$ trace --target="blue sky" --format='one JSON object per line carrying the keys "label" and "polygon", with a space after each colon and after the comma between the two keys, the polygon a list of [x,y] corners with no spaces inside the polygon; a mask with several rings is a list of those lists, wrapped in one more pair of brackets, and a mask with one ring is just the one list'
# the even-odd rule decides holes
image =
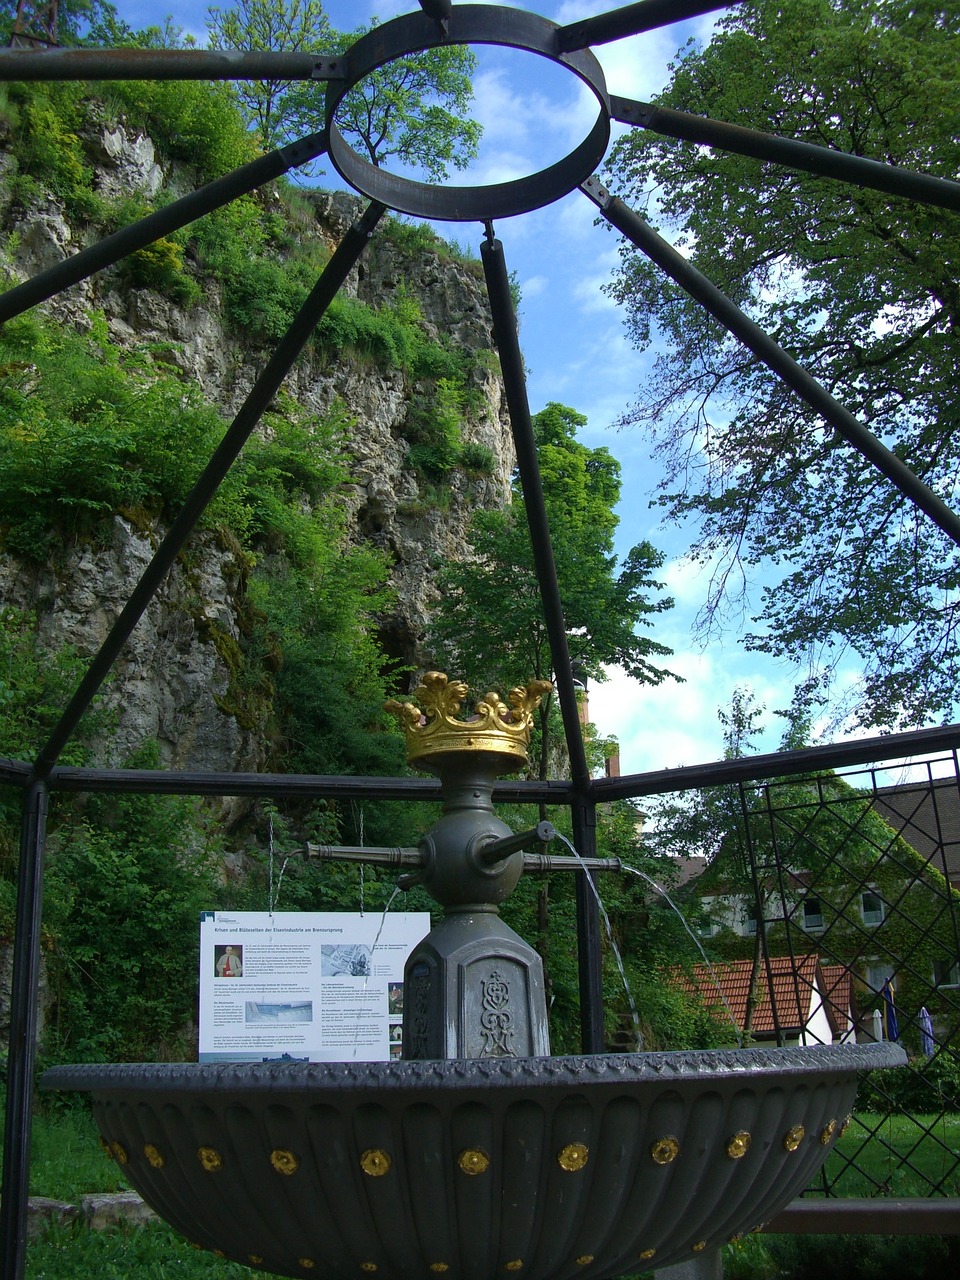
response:
{"label": "blue sky", "polygon": [[[618,545],[620,553],[646,538],[668,556],[663,576],[678,605],[658,623],[655,637],[676,651],[668,665],[686,681],[650,689],[612,671],[609,681],[591,688],[590,711],[601,732],[618,736],[624,773],[716,760],[723,749],[716,708],[727,704],[736,685],[749,685],[768,710],[788,706],[795,675],[772,659],[743,651],[734,625],[725,639],[702,649],[692,641],[691,625],[705,594],[705,578],[683,559],[690,535],[660,526],[650,504],[658,473],[647,442],[636,431],[618,431],[614,425],[649,371],[652,357],[629,347],[620,310],[600,291],[617,263],[617,236],[595,222],[595,207],[577,191],[547,208],[496,224],[509,269],[516,272],[522,292],[521,340],[528,369],[528,391],[533,412],[555,399],[588,416],[585,444],[606,445],[623,466],[623,487]],[[477,164],[455,181],[480,183],[538,169],[583,139],[595,116],[595,105],[575,77],[533,55],[481,49],[473,112],[485,130]],[[612,93],[646,100],[666,83],[669,61],[689,38],[708,41],[714,20],[709,17],[595,48]],[[158,22],[166,16],[205,43],[207,5],[180,0],[160,5],[121,0],[117,10],[135,28]],[[414,0],[329,0],[325,8],[334,27],[348,31],[376,16],[384,20],[416,8]],[[617,7],[617,0],[543,0],[525,7],[561,23]],[[437,229],[477,251],[483,234],[480,225],[449,225]],[[776,720],[760,748],[775,749],[782,725]],[[319,183],[335,184],[330,168]]]}

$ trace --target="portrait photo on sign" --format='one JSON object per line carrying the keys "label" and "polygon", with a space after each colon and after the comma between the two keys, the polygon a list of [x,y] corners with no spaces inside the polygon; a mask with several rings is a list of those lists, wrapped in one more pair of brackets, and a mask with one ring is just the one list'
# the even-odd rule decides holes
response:
{"label": "portrait photo on sign", "polygon": [[215,976],[219,978],[232,978],[241,977],[243,973],[243,944],[227,944],[214,946],[214,958]]}

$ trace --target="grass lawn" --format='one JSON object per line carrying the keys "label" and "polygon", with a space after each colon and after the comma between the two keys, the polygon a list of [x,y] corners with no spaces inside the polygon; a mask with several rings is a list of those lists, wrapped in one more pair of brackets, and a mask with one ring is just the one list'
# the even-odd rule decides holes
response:
{"label": "grass lawn", "polygon": [[950,1113],[940,1116],[884,1116],[865,1113],[854,1116],[848,1129],[838,1141],[825,1166],[826,1179],[832,1194],[844,1197],[858,1197],[882,1194],[900,1198],[934,1195],[960,1196],[960,1114]]}

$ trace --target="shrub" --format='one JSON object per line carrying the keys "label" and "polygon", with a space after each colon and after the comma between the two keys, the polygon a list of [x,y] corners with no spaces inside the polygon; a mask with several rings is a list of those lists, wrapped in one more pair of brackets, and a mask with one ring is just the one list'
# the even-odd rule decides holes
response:
{"label": "shrub", "polygon": [[452,379],[440,379],[432,396],[421,394],[411,400],[407,421],[407,433],[411,442],[405,463],[431,481],[441,482],[461,458],[463,446],[461,441],[462,393],[458,385]]}
{"label": "shrub", "polygon": [[122,81],[109,84],[108,106],[116,116],[148,133],[162,155],[169,159],[182,161],[192,166],[200,181],[205,182],[228,172],[255,158],[256,142],[246,129],[232,87],[225,83],[192,81]]}
{"label": "shrub", "polygon": [[796,1236],[763,1236],[767,1251],[776,1266],[775,1274],[789,1277],[793,1280],[820,1280],[827,1275],[832,1280],[885,1280],[889,1276],[900,1280],[938,1280],[952,1271],[950,1263],[955,1261],[955,1253],[949,1237],[800,1235]]}
{"label": "shrub", "polygon": [[460,447],[457,462],[466,472],[477,475],[492,475],[495,469],[496,461],[494,452],[488,447],[478,443],[466,442]]}
{"label": "shrub", "polygon": [[869,1074],[861,1084],[857,1094],[856,1109],[883,1114],[902,1112],[915,1115],[939,1113],[943,1111],[960,1111],[960,1054],[944,1047],[928,1060],[916,1060],[908,1065]]}
{"label": "shrub", "polygon": [[184,307],[193,306],[201,297],[201,287],[184,269],[183,247],[171,238],[162,238],[135,252],[124,260],[122,272],[127,284],[135,288],[142,287],[154,289],[163,293],[174,302]]}
{"label": "shrub", "polygon": [[[147,507],[159,515],[179,507],[222,435],[224,425],[215,410],[206,405],[196,388],[184,385],[175,374],[151,363],[142,353],[123,353],[108,340],[102,319],[95,322],[89,335],[81,335],[32,315],[9,322],[0,332],[0,529],[8,548],[33,558],[44,558],[62,537],[99,538],[117,510]],[[230,496],[229,483],[221,503]]]}
{"label": "shrub", "polygon": [[23,201],[41,194],[51,193],[60,198],[69,209],[89,195],[91,190],[92,174],[77,132],[82,116],[83,86],[67,83],[28,84],[16,83],[10,86],[10,102],[16,106],[16,122],[11,139],[11,149],[17,161],[19,173],[13,187]]}
{"label": "shrub", "polygon": [[[53,1058],[95,1061],[190,1056],[191,1045],[183,1044],[184,1028],[193,1022],[198,954],[197,920],[216,892],[215,842],[194,800],[170,797],[114,796],[88,798],[81,813],[72,813],[51,838],[46,894],[46,914],[52,939],[50,963],[54,1005],[45,1052]],[[130,764],[135,767],[157,767],[159,753],[149,745]]]}

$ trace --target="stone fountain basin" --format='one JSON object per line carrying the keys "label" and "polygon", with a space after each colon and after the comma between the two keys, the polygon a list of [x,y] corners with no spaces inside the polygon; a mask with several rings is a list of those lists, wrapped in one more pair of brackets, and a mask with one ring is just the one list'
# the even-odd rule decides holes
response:
{"label": "stone fountain basin", "polygon": [[320,1064],[301,1063],[61,1066],[45,1072],[42,1088],[90,1091],[103,1144],[147,1203],[194,1244],[226,1258],[279,1275],[347,1280],[427,1280],[438,1275],[484,1280],[516,1274],[528,1280],[608,1277],[684,1261],[759,1227],[810,1183],[831,1150],[853,1105],[860,1071],[905,1062],[899,1046],[888,1044],[539,1058]]}

